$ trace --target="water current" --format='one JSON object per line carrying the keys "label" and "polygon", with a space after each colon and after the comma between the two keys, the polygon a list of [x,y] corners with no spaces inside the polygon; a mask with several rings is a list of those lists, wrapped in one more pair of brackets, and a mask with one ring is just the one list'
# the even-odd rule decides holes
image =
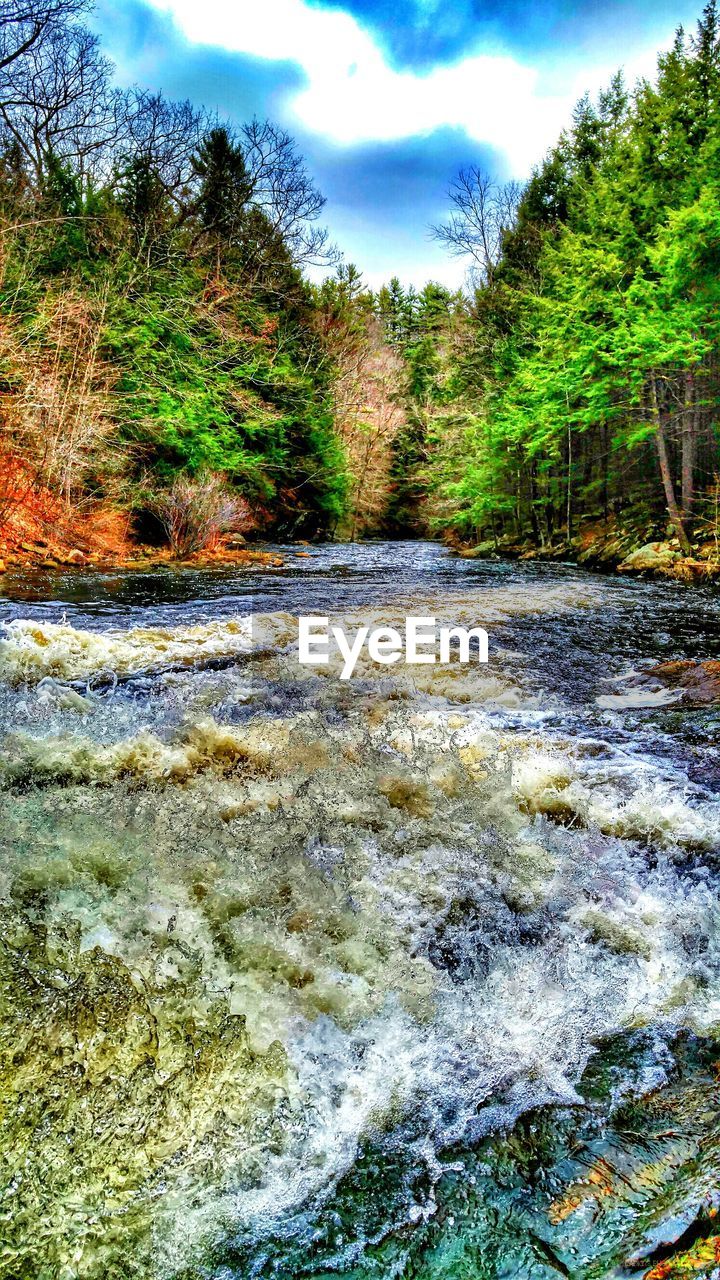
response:
{"label": "water current", "polygon": [[[0,600],[0,1168],[0,1276],[45,1280],[233,1280],[272,1277],[402,1277],[429,1280],[716,1276],[720,1255],[712,1224],[720,1205],[720,907],[720,708],[688,709],[672,692],[626,679],[662,659],[720,657],[718,591],[597,576],[571,566],[459,560],[434,543],[283,547],[284,568],[6,575]],[[345,627],[401,625],[408,613],[489,631],[489,663],[383,667],[362,655],[352,679],[297,661],[298,615],[324,614]]]}

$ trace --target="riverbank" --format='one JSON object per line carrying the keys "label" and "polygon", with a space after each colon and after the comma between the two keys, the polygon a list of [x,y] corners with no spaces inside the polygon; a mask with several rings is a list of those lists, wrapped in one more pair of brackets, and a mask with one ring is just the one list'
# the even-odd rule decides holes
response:
{"label": "riverbank", "polygon": [[96,500],[74,505],[63,500],[46,487],[20,475],[9,497],[0,490],[0,573],[73,568],[132,570],[177,564],[198,568],[230,566],[241,568],[280,567],[283,563],[281,556],[248,545],[244,536],[238,531],[221,534],[193,553],[179,556],[167,545],[144,538],[131,513],[107,501]]}
{"label": "riverbank", "polygon": [[196,569],[230,567],[249,569],[284,566],[283,558],[274,553],[250,548],[222,545],[179,559],[167,549],[143,545],[133,546],[127,554],[102,550],[84,551],[79,548],[72,548],[67,552],[59,551],[49,543],[23,546],[20,553],[13,551],[0,556],[0,574],[21,571],[72,569],[116,569],[124,571],[145,570],[163,566],[191,567]]}
{"label": "riverbank", "polygon": [[22,549],[22,554],[11,553],[0,557],[0,574],[13,571],[54,570],[65,568],[90,569],[146,570],[162,566],[191,567],[196,569],[229,567],[248,568],[282,567],[285,563],[282,557],[275,553],[255,549],[222,545],[179,559],[167,549],[138,545],[127,556],[99,551],[83,552],[78,549],[65,554],[55,552],[52,547],[32,546]]}
{"label": "riverbank", "polygon": [[584,524],[576,536],[569,539],[557,538],[540,545],[528,540],[520,541],[508,538],[486,540],[474,545],[459,545],[450,548],[462,558],[471,559],[505,558],[526,561],[570,561],[584,567],[646,578],[667,579],[690,583],[709,583],[720,579],[720,547],[715,540],[704,540],[693,544],[693,555],[684,555],[677,538],[648,540],[636,529],[611,520]]}
{"label": "riverbank", "polygon": [[[138,540],[128,515],[100,504],[78,512],[49,499],[37,511],[27,506],[0,525],[0,572],[74,568],[134,570],[173,565],[201,568],[228,566],[249,569],[283,566],[282,556],[249,545],[241,534],[223,534],[211,546],[179,558],[169,547]],[[448,551],[464,559],[570,562],[586,568],[644,578],[706,585],[720,580],[720,545],[713,539],[694,542],[691,555],[684,554],[676,537],[648,539],[648,529],[612,520],[584,523],[573,538],[555,537],[540,545],[528,539],[520,540],[509,537],[483,540],[475,545],[448,540]],[[300,556],[308,542],[298,542]]]}
{"label": "riverbank", "polygon": [[179,559],[168,546],[159,546],[139,541],[134,536],[127,514],[99,505],[80,512],[68,510],[63,504],[48,501],[36,511],[26,506],[21,512],[17,510],[0,527],[0,573],[73,568],[134,570],[175,564],[201,568],[232,566],[241,568],[280,567],[284,560],[277,554],[250,547],[239,533],[224,535],[209,546]]}

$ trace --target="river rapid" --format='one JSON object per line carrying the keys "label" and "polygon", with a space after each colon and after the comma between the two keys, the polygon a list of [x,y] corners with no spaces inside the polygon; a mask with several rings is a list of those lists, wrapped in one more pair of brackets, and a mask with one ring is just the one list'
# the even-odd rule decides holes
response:
{"label": "river rapid", "polygon": [[[282,548],[286,567],[255,572],[188,569],[5,577],[0,605],[0,1165],[0,1276],[46,1280],[235,1280],[247,1277],[594,1278],[720,1274],[712,1222],[720,1205],[718,1066],[720,1019],[720,711],[685,709],[666,691],[641,692],[624,678],[659,659],[720,656],[720,597],[716,590],[606,578],[569,566],[459,560],[435,543]],[[296,618],[312,612],[346,627],[401,625],[408,614],[489,631],[489,664],[379,667],[364,652],[350,681],[340,681],[338,668],[299,665]]]}

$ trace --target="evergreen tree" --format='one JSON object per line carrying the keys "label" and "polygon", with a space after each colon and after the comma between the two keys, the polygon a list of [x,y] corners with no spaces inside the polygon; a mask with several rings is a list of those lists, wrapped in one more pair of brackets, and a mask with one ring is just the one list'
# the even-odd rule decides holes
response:
{"label": "evergreen tree", "polygon": [[226,127],[215,127],[202,141],[193,162],[195,172],[200,179],[200,188],[195,204],[195,214],[199,221],[202,235],[206,242],[213,246],[218,264],[237,242],[251,188],[242,147],[232,139]]}

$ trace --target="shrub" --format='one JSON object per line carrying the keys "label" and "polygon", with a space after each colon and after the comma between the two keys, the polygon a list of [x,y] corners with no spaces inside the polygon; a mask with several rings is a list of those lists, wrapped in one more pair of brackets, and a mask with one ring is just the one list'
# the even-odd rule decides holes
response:
{"label": "shrub", "polygon": [[248,501],[231,491],[222,475],[207,474],[198,476],[179,475],[167,489],[155,495],[150,507],[162,524],[173,554],[179,557],[187,556],[195,552],[211,548],[222,533],[247,529],[253,525]]}

